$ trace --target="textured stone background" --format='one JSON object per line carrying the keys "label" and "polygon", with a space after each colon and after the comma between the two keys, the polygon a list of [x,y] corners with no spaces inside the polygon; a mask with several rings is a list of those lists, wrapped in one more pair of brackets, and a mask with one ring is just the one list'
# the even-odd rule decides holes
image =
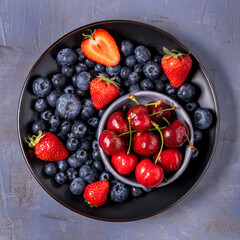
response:
{"label": "textured stone background", "polygon": [[[48,0],[0,0],[0,135],[0,239],[35,239],[96,239],[100,240],[113,239],[150,239],[178,240],[187,239],[240,239],[240,158],[238,149],[240,145],[239,111],[240,97],[240,66],[240,1],[236,0],[147,0],[67,0],[52,1]],[[178,38],[192,50],[200,59],[206,67],[214,82],[220,106],[221,118],[221,129],[219,143],[212,164],[204,177],[192,193],[174,207],[158,215],[141,221],[126,223],[111,223],[92,220],[74,213],[57,203],[42,189],[31,175],[25,163],[19,147],[16,131],[17,119],[16,113],[19,96],[23,83],[30,69],[41,54],[48,46],[63,35],[76,28],[89,23],[109,19],[127,19],[140,21],[159,27]]]}

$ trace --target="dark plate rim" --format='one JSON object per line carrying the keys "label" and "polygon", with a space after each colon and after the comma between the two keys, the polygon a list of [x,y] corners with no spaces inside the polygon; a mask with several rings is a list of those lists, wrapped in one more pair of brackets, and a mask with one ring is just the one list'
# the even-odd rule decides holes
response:
{"label": "dark plate rim", "polygon": [[[78,214],[97,220],[105,221],[110,222],[126,222],[140,220],[156,215],[172,207],[185,198],[196,186],[200,181],[206,172],[210,165],[212,161],[217,146],[219,135],[220,117],[219,110],[219,106],[217,98],[215,89],[214,88],[213,83],[210,77],[202,63],[194,53],[180,41],[176,38],[170,34],[161,29],[151,25],[144,23],[135,21],[127,20],[108,20],[104,21],[95,22],[91,23],[78,28],[66,34],[56,41],[48,48],[44,52],[38,59],[33,66],[27,76],[25,80],[20,94],[17,111],[17,131],[18,139],[23,156],[28,167],[30,171],[34,177],[43,189],[54,199],[59,203],[69,209]],[[146,27],[151,28],[164,34],[175,41],[185,49],[192,52],[191,53],[195,58],[198,62],[201,69],[208,82],[213,95],[214,104],[216,109],[216,128],[215,139],[211,155],[207,164],[201,175],[192,187],[181,197],[176,201],[167,207],[163,209],[152,214],[146,215],[142,217],[135,218],[129,219],[112,219],[96,217],[94,216],[79,212],[72,208],[68,206],[53,196],[53,194],[46,189],[41,183],[34,173],[30,165],[24,152],[23,146],[21,141],[20,130],[20,111],[22,100],[23,94],[27,84],[33,72],[39,63],[46,54],[57,44],[64,39],[70,35],[83,29],[93,27],[97,24],[106,24],[115,23],[128,23],[137,25],[141,25]]]}

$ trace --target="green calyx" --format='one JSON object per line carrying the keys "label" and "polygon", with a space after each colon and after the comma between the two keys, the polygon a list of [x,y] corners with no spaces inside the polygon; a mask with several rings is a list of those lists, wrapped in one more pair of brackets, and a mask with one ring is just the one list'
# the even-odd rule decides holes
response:
{"label": "green calyx", "polygon": [[27,145],[31,148],[34,148],[39,141],[44,137],[44,133],[40,130],[38,133],[38,136],[33,135],[32,137],[28,136],[28,141],[25,137],[25,141],[29,144]]}
{"label": "green calyx", "polygon": [[91,29],[87,29],[88,32],[89,30],[90,34],[83,34],[85,33],[82,34],[85,40],[86,39],[91,39],[95,40],[94,35],[96,31],[96,28],[93,32]]}
{"label": "green calyx", "polygon": [[105,81],[109,87],[110,84],[112,84],[117,88],[119,89],[120,84],[119,84],[114,81],[116,77],[108,78],[107,79],[104,75],[100,74],[98,76],[98,81]]}
{"label": "green calyx", "polygon": [[183,57],[181,56],[185,56],[190,55],[190,52],[186,54],[184,53],[182,53],[176,50],[172,50],[170,51],[165,47],[163,47],[164,52],[168,55],[164,57],[164,59],[168,59],[172,57],[176,59],[179,57],[183,60]]}

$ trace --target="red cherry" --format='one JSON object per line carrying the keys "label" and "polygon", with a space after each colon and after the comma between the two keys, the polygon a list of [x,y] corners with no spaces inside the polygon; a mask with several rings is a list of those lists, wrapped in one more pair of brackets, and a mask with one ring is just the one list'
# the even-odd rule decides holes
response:
{"label": "red cherry", "polygon": [[[162,123],[163,119],[163,117],[167,119],[168,120],[170,120],[171,116],[171,110],[163,112],[161,112],[152,116],[150,116],[151,119],[158,124]],[[170,107],[164,103],[161,103],[160,105],[156,107],[153,105],[151,105],[147,106],[148,110],[150,115],[163,110],[171,108],[172,107]],[[155,103],[153,102],[148,102],[151,103]]]}
{"label": "red cherry", "polygon": [[104,130],[100,136],[99,140],[99,144],[100,146],[106,154],[110,155],[119,154],[124,148],[124,144],[125,144],[123,139],[117,135],[114,131],[108,130]]}
{"label": "red cherry", "polygon": [[138,162],[138,160],[137,156],[130,152],[128,156],[127,154],[127,150],[125,148],[120,154],[114,155],[112,157],[112,163],[115,168],[119,174],[126,175],[132,173],[135,169],[136,166]]}
{"label": "red cherry", "polygon": [[[167,174],[168,173],[178,170],[182,162],[182,154],[180,150],[178,149],[166,149],[162,151],[159,158],[158,159],[157,164],[161,166]],[[158,154],[155,154],[153,158],[154,163],[156,159]]]}
{"label": "red cherry", "polygon": [[160,148],[161,141],[160,140],[157,134],[150,132],[140,132],[135,134],[134,133],[132,144],[133,151],[138,154],[144,156],[150,156],[156,153]]}
{"label": "red cherry", "polygon": [[164,140],[164,145],[169,148],[178,148],[182,146],[187,140],[186,134],[189,138],[189,129],[187,125],[179,120],[175,120],[171,125],[167,127],[162,131]]}
{"label": "red cherry", "polygon": [[138,182],[144,186],[150,188],[158,186],[163,180],[164,176],[164,172],[162,168],[162,167],[159,166],[154,164],[150,159],[144,159],[137,164],[135,171],[135,176]]}
{"label": "red cherry", "polygon": [[142,132],[146,131],[151,128],[152,125],[150,116],[149,115],[147,107],[143,105],[136,105],[129,109],[129,110],[127,114],[128,119],[130,115],[131,121],[131,127],[132,129],[137,131],[138,132]]}
{"label": "red cherry", "polygon": [[[114,131],[118,134],[119,134],[130,131],[129,130],[129,125],[127,119],[126,121],[126,117],[122,111],[119,111],[112,113],[108,119],[107,124],[107,129]],[[129,135],[130,134],[126,134],[121,137],[128,137]]]}

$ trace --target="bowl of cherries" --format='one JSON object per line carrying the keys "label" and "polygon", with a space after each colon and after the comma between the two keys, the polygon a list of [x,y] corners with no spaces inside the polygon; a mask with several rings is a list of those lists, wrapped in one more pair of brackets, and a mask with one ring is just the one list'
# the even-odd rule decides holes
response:
{"label": "bowl of cherries", "polygon": [[140,91],[136,93],[123,96],[110,105],[102,117],[98,127],[97,133],[99,144],[99,150],[104,163],[113,176],[123,182],[129,185],[142,188],[150,188],[161,187],[171,183],[175,180],[183,173],[187,166],[195,149],[192,144],[193,142],[193,129],[191,121],[188,115],[178,102],[163,94],[150,91]]}

